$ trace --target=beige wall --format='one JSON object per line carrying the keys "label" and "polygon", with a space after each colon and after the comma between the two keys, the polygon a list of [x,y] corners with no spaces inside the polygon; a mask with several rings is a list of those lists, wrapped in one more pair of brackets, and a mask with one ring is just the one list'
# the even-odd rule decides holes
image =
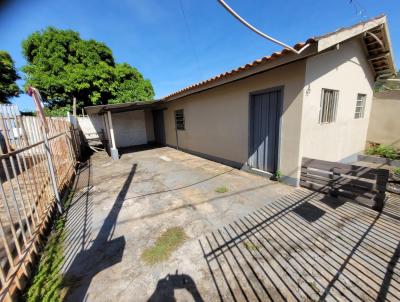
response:
{"label": "beige wall", "polygon": [[186,130],[178,132],[179,147],[244,165],[248,159],[249,119],[249,93],[256,91],[279,86],[284,86],[284,104],[282,120],[279,163],[279,169],[283,174],[294,179],[298,178],[298,170],[300,159],[299,155],[301,122],[302,103],[305,68],[305,60],[277,68],[268,72],[192,95],[167,103],[167,109],[165,113],[166,144],[176,146],[176,137],[174,119],[174,110],[184,109]]}
{"label": "beige wall", "polygon": [[[372,99],[373,75],[366,59],[360,41],[354,39],[340,45],[339,49],[318,55],[307,59],[305,80],[303,113],[302,144],[303,156],[325,160],[349,162],[355,160],[356,154],[364,149],[366,138]],[[321,95],[322,88],[339,90],[339,95],[336,122],[328,124],[319,124],[319,118]],[[364,118],[354,120],[356,101],[358,92],[367,95],[366,105]]]}
{"label": "beige wall", "polygon": [[387,145],[392,145],[400,149],[400,91],[386,91],[388,92],[377,93],[374,97],[372,104],[372,108],[367,138],[368,141],[375,142]]}

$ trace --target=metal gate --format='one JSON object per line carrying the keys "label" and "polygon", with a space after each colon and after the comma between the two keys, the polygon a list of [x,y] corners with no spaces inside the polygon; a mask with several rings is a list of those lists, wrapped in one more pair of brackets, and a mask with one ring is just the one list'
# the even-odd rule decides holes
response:
{"label": "metal gate", "polygon": [[276,88],[258,93],[252,94],[250,99],[249,150],[249,163],[250,168],[272,173],[276,173],[278,166],[279,140],[280,125],[280,121],[282,109],[282,88]]}

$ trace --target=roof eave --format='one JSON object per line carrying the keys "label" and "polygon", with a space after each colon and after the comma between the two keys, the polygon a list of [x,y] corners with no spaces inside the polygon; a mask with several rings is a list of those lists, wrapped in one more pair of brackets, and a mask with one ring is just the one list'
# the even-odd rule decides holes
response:
{"label": "roof eave", "polygon": [[155,107],[164,102],[163,100],[154,100],[152,101],[138,101],[125,103],[113,104],[109,104],[90,106],[84,107],[85,110],[87,114],[103,114],[109,111],[116,113],[118,112],[122,112],[140,110],[149,109]]}
{"label": "roof eave", "polygon": [[309,39],[305,44],[310,44],[310,46],[299,55],[285,49],[283,55],[275,53],[269,57],[261,59],[261,61],[253,66],[246,65],[226,73],[220,75],[216,77],[193,85],[185,88],[182,90],[162,98],[167,102],[174,100],[193,94],[219,86],[244,79],[257,74],[262,73],[280,66],[300,60],[302,60],[317,53],[317,47],[315,42],[313,39]]}
{"label": "roof eave", "polygon": [[[348,28],[344,28],[340,29],[335,32],[316,38],[318,41],[318,52],[321,52],[333,46],[353,38],[357,37],[361,37],[367,33],[368,31],[375,30],[380,27],[384,29],[382,33],[384,42],[387,50],[387,61],[389,68],[389,74],[393,76],[396,72],[396,69],[394,61],[393,52],[387,22],[387,18],[384,14],[371,20],[357,24]],[[372,65],[371,66],[376,77],[380,76],[379,75]]]}
{"label": "roof eave", "polygon": [[318,41],[318,53],[337,44],[350,39],[363,33],[382,24],[386,24],[386,16],[380,16],[369,21],[360,23],[347,28],[342,28],[334,32],[316,38]]}
{"label": "roof eave", "polygon": [[397,70],[396,68],[394,54],[391,41],[389,29],[387,22],[386,15],[385,17],[385,22],[383,26],[384,26],[385,34],[385,39],[387,40],[387,44],[390,52],[390,59],[389,61],[394,75],[395,75]]}

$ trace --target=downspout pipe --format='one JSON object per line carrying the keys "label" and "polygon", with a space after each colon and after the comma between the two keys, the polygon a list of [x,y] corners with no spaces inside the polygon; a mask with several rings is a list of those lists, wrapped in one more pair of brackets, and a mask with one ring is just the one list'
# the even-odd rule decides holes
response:
{"label": "downspout pipe", "polygon": [[308,43],[301,48],[300,50],[296,50],[296,49],[272,37],[264,33],[258,29],[253,26],[245,20],[237,13],[226,3],[222,0],[218,0],[219,3],[232,15],[243,24],[251,30],[264,38],[273,42],[297,54],[301,54],[305,49],[309,47],[310,44]]}

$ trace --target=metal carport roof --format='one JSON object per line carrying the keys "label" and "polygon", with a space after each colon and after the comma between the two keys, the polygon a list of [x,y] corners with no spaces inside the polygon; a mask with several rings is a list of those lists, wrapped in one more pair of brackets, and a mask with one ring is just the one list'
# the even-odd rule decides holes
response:
{"label": "metal carport roof", "polygon": [[109,111],[113,113],[132,111],[139,110],[149,109],[154,108],[160,104],[163,103],[163,100],[153,100],[151,101],[137,101],[125,103],[115,104],[109,104],[92,106],[88,106],[84,108],[87,114],[103,114]]}

